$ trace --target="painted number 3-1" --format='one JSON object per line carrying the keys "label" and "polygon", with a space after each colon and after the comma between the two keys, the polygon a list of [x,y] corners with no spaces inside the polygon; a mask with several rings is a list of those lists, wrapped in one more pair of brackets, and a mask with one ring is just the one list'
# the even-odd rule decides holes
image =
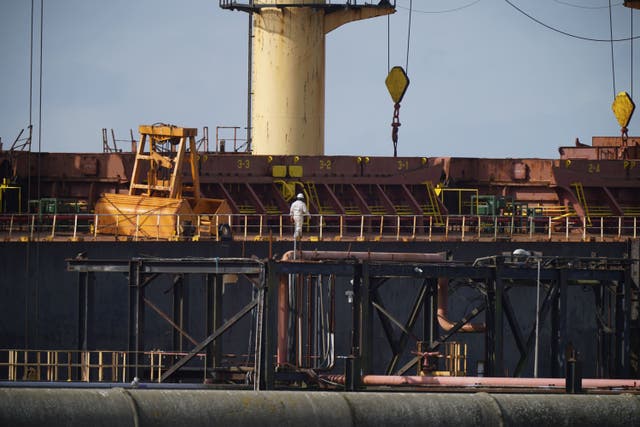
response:
{"label": "painted number 3-1", "polygon": [[409,168],[409,161],[407,160],[397,160],[397,170],[408,170]]}
{"label": "painted number 3-1", "polygon": [[594,164],[593,163],[589,163],[588,168],[588,173],[599,173],[600,171],[600,166],[598,163]]}

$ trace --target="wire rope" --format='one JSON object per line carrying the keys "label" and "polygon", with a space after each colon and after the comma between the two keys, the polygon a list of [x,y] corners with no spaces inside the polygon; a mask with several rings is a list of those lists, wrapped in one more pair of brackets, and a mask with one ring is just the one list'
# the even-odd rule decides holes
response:
{"label": "wire rope", "polygon": [[[556,3],[571,7],[583,9],[604,9],[609,7],[608,5],[600,6],[588,6],[580,5],[560,0],[552,0]],[[619,2],[619,3],[614,4],[611,6],[618,6],[623,4],[623,2]]]}
{"label": "wire rope", "polygon": [[607,0],[609,1],[609,16],[610,38],[611,65],[612,75],[613,98],[615,98],[616,94],[615,68],[614,54],[613,35],[612,13],[611,0]]}
{"label": "wire rope", "polygon": [[[481,1],[479,0],[474,0],[472,2],[462,6],[454,8],[442,10],[434,11],[429,11],[416,9],[412,10],[417,13],[428,14],[434,14],[449,13],[459,11],[465,9],[474,5]],[[401,6],[396,6],[397,8],[402,9],[409,10],[409,8]]]}
{"label": "wire rope", "polygon": [[[545,23],[529,14],[522,9],[517,6],[509,0],[504,0],[506,3],[528,18],[542,26],[548,29],[566,36],[586,41],[599,42],[616,42],[629,41],[633,38],[622,38],[613,39],[613,37],[606,39],[591,38],[570,33],[559,29]],[[632,39],[640,38],[640,36],[636,36]]]}
{"label": "wire rope", "polygon": [[391,72],[390,71],[390,15],[387,15],[387,73]]}
{"label": "wire rope", "polygon": [[408,73],[409,69],[409,65],[410,43],[411,35],[412,13],[413,9],[412,6],[413,0],[410,0],[408,23],[407,45],[406,59],[406,63],[405,72]]}

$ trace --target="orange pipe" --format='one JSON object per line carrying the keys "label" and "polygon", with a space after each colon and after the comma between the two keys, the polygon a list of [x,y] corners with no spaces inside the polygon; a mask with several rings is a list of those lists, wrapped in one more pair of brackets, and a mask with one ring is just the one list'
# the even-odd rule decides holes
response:
{"label": "orange pipe", "polygon": [[288,290],[287,275],[281,275],[279,280],[278,297],[278,308],[277,351],[277,365],[282,366],[286,365],[288,361],[288,353],[287,349],[288,335],[288,318],[289,310],[288,297],[289,299]]}
{"label": "orange pipe", "polygon": [[[455,323],[449,320],[448,315],[448,278],[438,278],[438,299],[437,316],[439,325],[443,330],[448,332],[454,327]],[[474,323],[467,323],[460,328],[457,332],[475,333],[484,332],[487,326],[483,323],[472,324]]]}
{"label": "orange pipe", "polygon": [[[390,385],[395,386],[429,386],[452,387],[523,387],[527,388],[550,387],[565,387],[567,381],[563,378],[524,378],[502,377],[446,377],[424,376],[396,376],[374,375],[364,375],[362,379],[362,384],[368,386]],[[582,388],[631,388],[640,389],[640,379],[595,379],[583,378],[582,383]],[[344,375],[323,375],[319,377],[338,384],[344,384]]]}

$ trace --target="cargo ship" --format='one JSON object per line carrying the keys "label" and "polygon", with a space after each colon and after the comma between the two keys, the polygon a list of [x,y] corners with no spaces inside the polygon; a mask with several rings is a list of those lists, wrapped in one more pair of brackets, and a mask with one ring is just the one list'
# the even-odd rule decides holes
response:
{"label": "cargo ship", "polygon": [[[299,398],[265,394],[263,398],[236,389],[305,391],[406,391],[410,400],[421,391],[468,393],[521,393],[550,412],[572,404],[570,393],[638,393],[638,282],[640,194],[640,136],[595,136],[590,144],[560,147],[557,159],[515,158],[334,156],[324,154],[323,127],[324,78],[308,77],[322,75],[324,51],[303,64],[295,61],[300,51],[323,45],[324,33],[349,22],[394,12],[395,3],[220,1],[220,6],[253,14],[253,113],[250,136],[229,138],[209,139],[209,130],[165,124],[142,125],[125,150],[103,129],[103,153],[36,153],[17,145],[0,153],[4,300],[1,367],[6,419],[20,417],[16,409],[47,396],[31,387],[42,382],[44,387],[124,387],[143,420],[165,399],[194,401],[191,413],[204,414],[206,404],[180,387],[202,388],[234,405],[237,399],[268,399],[286,407]],[[66,405],[98,418],[99,404],[81,408],[83,399],[94,402],[98,395],[67,389],[56,398],[56,414]],[[295,238],[289,206],[301,193],[310,210],[300,239]],[[517,396],[500,400],[501,410],[475,419],[505,419],[522,415]],[[383,419],[403,404],[390,394],[389,410],[373,411],[369,420],[356,403],[349,403],[362,422]],[[581,407],[573,413],[611,422],[610,414],[595,402],[592,409]],[[275,77],[284,66],[306,90]],[[186,419],[185,408],[166,409],[166,419]],[[627,402],[609,396],[611,406],[635,415]],[[305,116],[273,113],[284,105],[310,113]],[[334,398],[320,393],[308,398],[322,405]],[[140,388],[164,388],[158,395],[138,395]],[[129,419],[129,409],[116,408],[111,416]],[[104,391],[105,402],[118,406],[118,397]],[[263,417],[260,405],[253,403],[247,413]],[[424,418],[425,414],[409,411],[399,419]],[[429,413],[449,418],[453,411],[441,408]],[[545,393],[561,393],[564,398],[546,401]],[[366,399],[361,402],[363,409],[377,405]],[[300,407],[303,418],[312,410]]]}

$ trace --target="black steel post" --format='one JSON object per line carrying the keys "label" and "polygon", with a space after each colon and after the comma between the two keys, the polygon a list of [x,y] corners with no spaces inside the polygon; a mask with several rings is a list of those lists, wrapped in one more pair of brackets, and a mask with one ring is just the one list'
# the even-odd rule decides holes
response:
{"label": "black steel post", "polygon": [[94,274],[90,272],[84,272],[79,274],[78,293],[78,350],[86,351],[89,350],[89,339],[91,332],[93,329],[93,317],[92,313],[93,309],[93,285]]}
{"label": "black steel post", "polygon": [[557,280],[558,292],[554,299],[552,311],[551,334],[551,376],[557,378],[562,376],[565,368],[565,351],[567,347],[567,308],[568,284],[565,269],[557,269]]}
{"label": "black steel post", "polygon": [[266,286],[263,282],[258,288],[255,297],[258,301],[254,312],[255,330],[256,332],[254,342],[254,389],[256,391],[264,390],[266,386],[265,376],[263,372],[265,368],[264,364],[264,357],[263,344],[265,340],[265,335],[264,324],[266,320],[266,314],[265,312],[267,301],[266,302],[267,294]]}
{"label": "black steel post", "polygon": [[487,306],[485,316],[486,327],[485,338],[485,374],[488,376],[492,376],[496,375],[496,356],[495,352],[496,348],[495,342],[496,338],[495,334],[496,330],[496,324],[495,317],[496,311],[495,306],[496,302],[495,289],[495,278],[488,283],[486,297],[486,304]]}
{"label": "black steel post", "polygon": [[566,392],[571,394],[582,393],[582,381],[581,362],[576,359],[575,354],[574,354],[567,360],[566,367],[565,388]]}
{"label": "black steel post", "polygon": [[141,286],[141,275],[140,268],[141,266],[139,261],[131,261],[129,265],[129,341],[128,349],[129,359],[133,361],[133,377],[129,369],[128,379],[135,377],[140,378],[144,346],[144,314],[145,310],[144,297],[144,286]]}
{"label": "black steel post", "polygon": [[494,360],[491,375],[496,376],[505,376],[504,363],[504,327],[503,304],[504,283],[501,276],[502,272],[500,266],[498,266],[494,283],[495,289],[494,312],[493,318],[494,324]]}
{"label": "black steel post", "polygon": [[[185,288],[182,273],[174,276],[173,280],[172,301],[172,321],[183,330],[185,330],[184,325],[184,300]],[[183,351],[183,342],[182,335],[174,327],[172,330],[172,351],[177,352]]]}
{"label": "black steel post", "polygon": [[630,340],[631,318],[630,314],[631,308],[631,275],[628,265],[625,270],[625,277],[623,281],[617,283],[615,296],[616,300],[616,336],[616,359],[615,370],[617,378],[628,378],[630,373]]}
{"label": "black steel post", "polygon": [[[93,289],[92,285],[93,277],[93,273],[89,272],[83,272],[79,274],[78,291],[78,340],[77,349],[81,351],[89,351],[89,337],[93,329],[92,315]],[[79,367],[81,362],[81,355],[77,353],[74,357],[74,362],[78,367],[76,371],[76,378],[82,378],[82,368]]]}
{"label": "black steel post", "polygon": [[[605,352],[604,343],[605,330],[602,324],[600,319],[597,323],[597,330],[596,334],[597,338],[596,365],[596,378],[603,378],[604,376],[605,369],[603,361]],[[601,281],[597,286],[593,286],[592,288],[594,296],[594,309],[597,315],[596,317],[601,319],[605,318],[602,316],[603,310],[602,297],[604,286]]]}
{"label": "black steel post", "polygon": [[346,359],[345,374],[345,386],[346,390],[351,391],[355,390],[359,386],[360,380],[360,357],[361,321],[361,293],[362,271],[362,263],[356,266],[353,278],[352,293],[352,321],[351,344],[351,351],[350,356]]}
{"label": "black steel post", "polygon": [[[205,278],[206,282],[206,306],[205,310],[206,316],[206,321],[205,336],[209,336],[222,325],[223,316],[222,309],[222,275],[207,274]],[[207,367],[212,375],[216,375],[213,370],[220,365],[222,354],[222,342],[219,340],[215,340],[206,347],[206,353]]]}
{"label": "black steel post", "polygon": [[145,287],[141,286],[142,276],[140,269],[137,269],[137,273],[138,277],[136,281],[137,287],[136,316],[136,339],[135,350],[136,354],[135,361],[135,377],[141,378],[143,371],[142,372],[144,345],[145,313],[145,308],[146,306],[144,302],[145,296]]}
{"label": "black steel post", "polygon": [[[371,303],[371,288],[372,284],[369,274],[368,263],[364,262],[362,266],[362,278],[360,286],[361,324],[360,367],[363,375],[369,374],[371,371],[373,351],[373,307]],[[355,299],[354,304],[355,307]]]}
{"label": "black steel post", "polygon": [[430,278],[428,281],[428,303],[424,304],[423,325],[423,340],[428,341],[429,345],[438,339],[437,300],[437,278]]}
{"label": "black steel post", "polygon": [[266,283],[263,277],[261,294],[263,309],[258,311],[258,316],[257,321],[261,323],[260,327],[256,328],[256,364],[259,368],[256,373],[255,384],[257,390],[270,390],[274,388],[275,369],[274,356],[277,345],[277,338],[280,331],[277,330],[277,316],[278,300],[279,278],[275,271],[275,262],[270,260],[267,265],[266,278]]}
{"label": "black steel post", "polygon": [[[136,306],[137,298],[137,276],[136,261],[129,261],[128,284],[128,341],[127,348],[128,360],[130,361],[135,350],[136,343],[135,339],[136,335],[136,314],[137,310]],[[131,380],[131,372],[129,369],[128,372],[127,378]]]}

